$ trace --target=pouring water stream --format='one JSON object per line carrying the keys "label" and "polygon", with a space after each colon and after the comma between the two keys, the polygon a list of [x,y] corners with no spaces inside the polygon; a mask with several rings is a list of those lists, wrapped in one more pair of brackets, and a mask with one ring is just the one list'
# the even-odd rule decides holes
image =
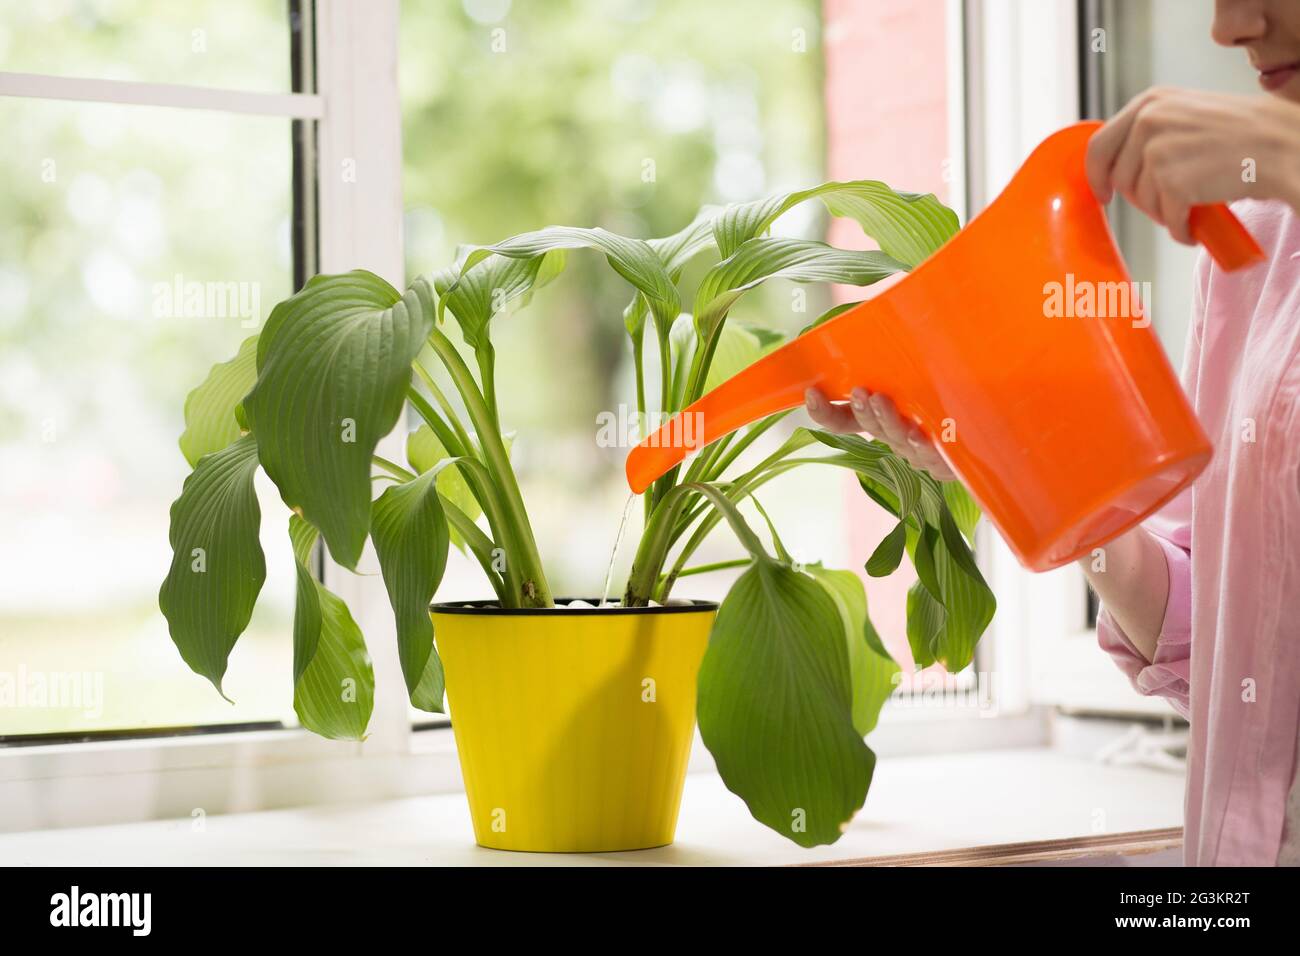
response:
{"label": "pouring water stream", "polygon": [[621,543],[625,533],[629,517],[635,500],[638,496],[634,494],[629,494],[624,508],[612,551],[598,607],[606,607],[609,603],[608,598],[614,572],[615,563]]}

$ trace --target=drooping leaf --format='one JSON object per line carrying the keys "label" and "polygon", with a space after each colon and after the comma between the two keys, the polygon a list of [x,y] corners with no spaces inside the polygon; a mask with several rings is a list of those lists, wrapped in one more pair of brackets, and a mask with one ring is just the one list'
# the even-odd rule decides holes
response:
{"label": "drooping leaf", "polygon": [[666,271],[671,275],[680,272],[694,256],[715,245],[713,230],[713,222],[723,207],[705,204],[697,213],[693,220],[680,231],[669,236],[651,239],[647,242],[659,257]]}
{"label": "drooping leaf", "polygon": [[893,573],[900,564],[905,549],[907,525],[905,521],[900,521],[892,531],[881,541],[865,564],[865,570],[871,577],[885,577]]}
{"label": "drooping leaf", "polygon": [[974,544],[974,532],[981,514],[980,508],[960,481],[950,480],[941,483],[943,497],[958,527],[967,540]]}
{"label": "drooping leaf", "polygon": [[[977,642],[995,613],[996,601],[978,567],[968,541],[947,503],[950,495],[963,511],[963,521],[972,522],[978,519],[978,510],[964,493],[950,491],[923,470],[914,469],[882,443],[851,435],[837,435],[814,430],[809,433],[823,444],[842,452],[841,456],[821,460],[853,469],[866,493],[894,515],[903,519],[908,549],[920,581],[908,594],[908,638],[918,667],[939,661],[954,672],[970,664]],[[885,570],[897,544],[890,535],[869,562],[868,570]],[[905,508],[910,501],[914,507],[910,513]]]}
{"label": "drooping leaf", "polygon": [[747,241],[706,273],[698,285],[693,313],[696,328],[702,339],[710,337],[739,297],[745,292],[772,278],[804,282],[835,282],[864,286],[906,269],[904,264],[879,251],[842,250],[814,240],[770,238],[755,238]]}
{"label": "drooping leaf", "polygon": [[880,458],[880,465],[891,479],[889,483],[897,498],[900,517],[907,518],[915,511],[919,504],[922,493],[922,487],[919,475],[913,467],[895,454],[891,454]]}
{"label": "drooping leaf", "polygon": [[294,709],[302,726],[328,739],[363,740],[373,708],[375,683],[372,665],[362,634],[342,599],[325,588],[309,571],[311,553],[318,536],[317,530],[295,514],[290,520],[290,534],[296,561],[297,580],[294,625]]}
{"label": "drooping leaf", "polygon": [[236,410],[256,380],[256,360],[258,335],[254,335],[244,340],[233,358],[213,366],[205,380],[187,395],[184,407],[185,428],[179,442],[182,451],[192,468],[205,455],[223,449],[238,440],[243,430],[238,419]]}
{"label": "drooping leaf", "polygon": [[909,593],[907,605],[909,642],[918,665],[939,661],[951,673],[957,673],[971,662],[977,642],[996,612],[996,599],[981,574],[968,545],[945,506],[938,527],[928,525],[915,539],[912,558],[919,580]]}
{"label": "drooping leaf", "polygon": [[[669,277],[676,282],[687,263],[696,255],[714,245],[711,223],[722,207],[707,205],[701,208],[692,222],[678,232],[668,236],[647,240],[648,245],[656,253]],[[639,341],[644,322],[649,312],[646,297],[639,292],[624,311],[625,327],[635,343]]]}
{"label": "drooping leaf", "polygon": [[435,289],[444,299],[438,306],[452,313],[460,326],[464,340],[472,348],[479,349],[486,345],[490,320],[510,305],[556,277],[564,268],[565,256],[564,250],[554,250],[532,258],[514,258],[498,255],[490,256],[465,273],[455,267],[436,273],[433,278]]}
{"label": "drooping leaf", "polygon": [[804,570],[823,586],[834,602],[844,627],[853,691],[853,724],[859,734],[866,737],[876,725],[881,709],[896,687],[896,677],[902,670],[885,650],[869,618],[866,593],[862,580],[852,571],[827,569],[818,564],[805,566]]}
{"label": "drooping leaf", "polygon": [[477,248],[466,257],[460,268],[461,281],[481,261],[491,255],[520,259],[532,259],[557,250],[588,248],[604,253],[610,266],[644,296],[651,312],[663,335],[667,335],[672,323],[680,311],[680,301],[675,285],[654,249],[646,241],[618,235],[599,228],[587,229],[572,227],[555,226],[519,235],[492,246]]}
{"label": "drooping leaf", "polygon": [[942,629],[946,615],[944,609],[921,582],[917,580],[909,588],[906,601],[906,632],[914,664],[919,669],[935,664],[937,639]]}
{"label": "drooping leaf", "polygon": [[941,486],[927,473],[914,468],[890,450],[889,446],[879,440],[868,440],[856,435],[842,435],[811,429],[812,436],[823,444],[844,452],[845,458],[838,463],[857,471],[864,490],[894,516],[908,520],[913,525],[919,520],[937,525],[939,513],[944,504]]}
{"label": "drooping leaf", "polygon": [[821,584],[770,559],[758,561],[740,576],[722,603],[699,675],[698,715],[700,731],[726,786],[744,800],[755,818],[800,845],[809,847],[836,841],[864,801],[876,759],[854,726],[852,678],[843,622],[835,603]]}
{"label": "drooping leaf", "polygon": [[403,296],[374,274],[359,270],[341,275],[316,276],[299,292],[274,308],[260,337],[258,349],[258,382],[243,403],[248,420],[257,439],[262,466],[278,487],[285,503],[319,529],[337,563],[354,569],[369,529],[371,494],[371,457],[379,441],[393,429],[401,414],[412,372],[410,366],[433,325],[434,295],[428,280],[418,279]]}
{"label": "drooping leaf", "polygon": [[720,253],[725,259],[746,242],[761,235],[786,211],[811,198],[820,198],[832,215],[853,218],[885,253],[912,268],[927,258],[959,229],[957,216],[933,195],[899,192],[879,181],[861,180],[825,183],[809,189],[770,197],[727,207],[714,218],[714,235]]}
{"label": "drooping leaf", "polygon": [[179,498],[171,506],[169,538],[174,556],[159,595],[159,606],[167,620],[172,639],[190,669],[210,680],[220,693],[229,653],[248,624],[265,576],[265,561],[259,539],[260,511],[253,483],[258,464],[257,444],[249,435],[220,450],[205,456],[186,480]]}
{"label": "drooping leaf", "polygon": [[940,532],[933,549],[935,573],[939,587],[938,597],[945,611],[944,625],[936,640],[936,657],[953,674],[972,662],[978,640],[991,621],[996,609],[996,600],[978,568],[974,556],[946,508],[941,519]]}
{"label": "drooping leaf", "polygon": [[396,622],[400,661],[412,704],[423,711],[442,712],[444,684],[442,667],[433,644],[433,628],[428,609],[446,568],[450,533],[436,482],[440,472],[431,469],[413,480],[388,488],[373,505],[372,537]]}

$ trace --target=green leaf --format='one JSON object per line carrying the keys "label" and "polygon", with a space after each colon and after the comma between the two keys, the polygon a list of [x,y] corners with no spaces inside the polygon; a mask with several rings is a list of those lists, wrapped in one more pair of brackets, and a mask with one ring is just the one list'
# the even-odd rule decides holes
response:
{"label": "green leaf", "polygon": [[776,278],[802,282],[835,282],[866,286],[907,268],[904,264],[879,251],[841,250],[818,241],[797,239],[757,238],[747,241],[706,273],[698,286],[694,306],[694,322],[701,339],[710,337],[742,294],[769,279]]}
{"label": "green leaf", "polygon": [[205,455],[225,448],[239,439],[243,430],[237,416],[237,408],[256,380],[256,360],[258,336],[254,335],[244,341],[233,358],[213,366],[205,380],[187,396],[184,407],[185,429],[179,440],[181,450],[192,467]]}
{"label": "green leaf", "polygon": [[[426,424],[422,424],[410,433],[407,440],[407,461],[418,474],[423,474],[451,457],[432,429]],[[439,470],[436,479],[437,489],[442,498],[465,514],[472,522],[482,514],[481,504],[471,489],[460,467],[447,467]],[[450,530],[451,542],[463,552],[467,544],[453,526]],[[508,455],[513,441],[513,433],[502,434],[502,444]],[[477,442],[471,434],[475,453],[478,448]]]}
{"label": "green leaf", "polygon": [[[436,466],[439,461],[447,460],[451,456],[428,424],[422,424],[410,433],[407,440],[407,461],[418,474],[423,474]],[[482,512],[481,505],[471,490],[459,468],[443,468],[436,476],[437,491],[445,499],[458,508],[472,521],[477,519]],[[463,552],[466,544],[459,533],[453,527],[450,531],[451,542]]]}
{"label": "green leaf", "polygon": [[912,562],[920,579],[909,593],[907,602],[908,634],[914,658],[919,666],[938,661],[951,673],[957,673],[971,662],[977,642],[996,612],[996,600],[978,568],[973,555],[946,506],[942,511],[938,528],[929,525],[916,539]]}
{"label": "green leaf", "polygon": [[400,661],[412,704],[423,711],[442,712],[444,684],[442,667],[434,648],[429,606],[445,571],[449,542],[449,531],[436,482],[438,471],[428,471],[411,481],[388,488],[373,505],[372,537],[395,618]]}
{"label": "green leaf", "polygon": [[[854,469],[865,492],[904,523],[913,565],[921,582],[908,593],[908,636],[917,666],[925,666],[938,660],[954,673],[971,662],[976,644],[996,611],[996,600],[983,578],[962,529],[947,503],[950,497],[963,511],[963,520],[972,534],[978,511],[965,493],[953,491],[926,473],[912,467],[889,451],[883,443],[866,441],[857,436],[810,431],[816,440],[843,453],[835,458],[820,460]],[[892,558],[898,541],[892,540],[895,529],[868,562],[868,572],[892,570],[885,558]]]}
{"label": "green leaf", "polygon": [[435,289],[441,297],[438,310],[447,309],[456,318],[466,344],[477,350],[487,345],[490,320],[513,302],[522,299],[560,274],[564,268],[565,254],[562,249],[525,259],[493,255],[466,272],[454,267],[435,274],[432,278]]}
{"label": "green leaf", "polygon": [[938,596],[946,615],[943,627],[936,639],[936,657],[952,673],[958,672],[972,661],[978,640],[991,621],[996,609],[996,599],[978,569],[974,556],[946,508],[941,517],[940,533],[934,547],[934,566],[939,588]]}
{"label": "green leaf", "polygon": [[159,607],[167,620],[172,639],[189,668],[210,680],[220,693],[230,651],[247,626],[265,577],[265,559],[259,542],[260,512],[253,482],[258,465],[257,443],[248,435],[225,448],[201,458],[170,510],[170,537],[173,559],[159,595]]}
{"label": "green leaf", "polygon": [[303,290],[274,307],[258,343],[258,382],[243,404],[258,443],[260,460],[288,506],[320,530],[336,562],[354,569],[369,531],[371,496],[371,457],[379,441],[392,430],[400,417],[411,378],[411,365],[432,327],[434,298],[428,280],[418,279],[402,297],[380,277],[359,270],[345,274],[312,278]]}
{"label": "green leaf", "polygon": [[912,268],[927,258],[957,232],[959,225],[956,215],[933,195],[899,192],[878,181],[861,180],[825,183],[809,189],[727,207],[714,220],[715,239],[721,256],[728,257],[745,242],[762,234],[786,211],[811,198],[820,198],[832,215],[853,218],[871,238],[875,239],[883,252]]}
{"label": "green leaf", "polygon": [[894,572],[900,564],[905,549],[907,525],[905,521],[900,521],[896,526],[879,544],[864,566],[866,571],[871,577],[886,577]]}
{"label": "green leaf", "polygon": [[294,514],[290,519],[290,534],[296,559],[297,581],[294,626],[294,709],[302,726],[328,739],[363,740],[373,708],[375,683],[373,670],[362,634],[344,602],[318,582],[308,569],[312,550],[318,537],[318,530]]}
{"label": "green leaf", "polygon": [[881,458],[880,465],[889,477],[891,487],[898,501],[899,513],[900,517],[905,519],[913,514],[918,506],[922,492],[922,487],[917,471],[909,464],[895,454],[890,454]]}
{"label": "green leaf", "polygon": [[895,678],[902,670],[885,650],[869,618],[865,587],[857,574],[846,570],[830,570],[817,564],[805,566],[804,570],[825,589],[835,603],[844,627],[853,691],[853,724],[859,734],[866,737],[876,725],[881,709],[896,687]]}
{"label": "green leaf", "polygon": [[946,615],[944,609],[921,582],[917,580],[909,588],[906,601],[906,632],[915,667],[923,668],[936,663],[935,649],[938,637],[943,627]]}
{"label": "green leaf", "polygon": [[698,718],[701,734],[727,787],[742,798],[756,819],[804,847],[835,842],[864,802],[876,759],[855,728],[852,678],[843,622],[834,601],[816,580],[770,560],[759,560],[739,578],[722,603],[699,674]]}
{"label": "green leaf", "polygon": [[746,242],[763,234],[780,215],[796,204],[795,197],[797,193],[779,194],[748,202],[727,206],[713,221],[714,238],[721,258],[728,258]]}
{"label": "green leaf", "polygon": [[[694,220],[679,232],[665,237],[651,239],[646,242],[656,254],[670,278],[676,282],[685,266],[695,255],[713,246],[712,221],[722,207],[705,205],[697,214]],[[645,296],[639,292],[624,310],[624,320],[626,329],[635,342],[639,340],[649,310]]]}
{"label": "green leaf", "polygon": [[937,525],[939,514],[944,504],[943,492],[939,484],[927,472],[914,468],[903,459],[893,453],[885,443],[875,440],[868,440],[856,435],[841,435],[810,429],[812,435],[821,443],[845,453],[845,459],[840,462],[858,472],[860,482],[867,493],[893,515],[913,523],[918,520]]}
{"label": "green leaf", "polygon": [[667,334],[680,310],[680,301],[675,285],[654,249],[646,241],[618,235],[599,228],[587,229],[572,227],[555,226],[513,237],[493,246],[477,248],[466,257],[460,269],[461,282],[470,270],[488,256],[495,255],[518,259],[531,259],[556,250],[584,248],[594,249],[604,253],[610,266],[644,296],[663,335]]}
{"label": "green leaf", "polygon": [[816,327],[821,325],[828,321],[861,304],[861,301],[853,301],[840,304],[832,307],[828,309],[820,315],[811,323],[800,330],[799,334],[801,335]]}
{"label": "green leaf", "polygon": [[980,508],[960,481],[950,480],[941,483],[943,497],[958,527],[970,543],[974,544],[974,532],[981,515]]}
{"label": "green leaf", "polygon": [[769,330],[728,323],[721,331],[707,375],[705,389],[710,390],[743,370],[784,342],[784,337]]}
{"label": "green leaf", "polygon": [[713,223],[724,207],[713,205],[705,205],[697,213],[694,219],[679,232],[665,237],[650,239],[648,243],[658,256],[668,274],[677,274],[700,252],[715,246]]}

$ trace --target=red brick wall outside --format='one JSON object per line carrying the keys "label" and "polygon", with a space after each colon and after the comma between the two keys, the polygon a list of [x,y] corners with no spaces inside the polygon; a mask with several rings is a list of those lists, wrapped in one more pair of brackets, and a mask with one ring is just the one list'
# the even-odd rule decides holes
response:
{"label": "red brick wall outside", "polygon": [[[823,3],[829,179],[877,179],[905,191],[932,192],[946,200],[945,161],[949,157],[946,28],[945,0],[827,0]],[[867,499],[851,476],[845,475],[844,488],[852,553],[866,581],[872,619],[890,651],[906,668],[911,659],[905,633],[905,594],[914,578],[906,561],[898,573],[886,580],[866,578],[860,567],[877,542],[892,528],[895,519]],[[874,248],[851,220],[834,220],[828,240],[841,247]],[[836,289],[837,301],[863,298],[863,289]]]}

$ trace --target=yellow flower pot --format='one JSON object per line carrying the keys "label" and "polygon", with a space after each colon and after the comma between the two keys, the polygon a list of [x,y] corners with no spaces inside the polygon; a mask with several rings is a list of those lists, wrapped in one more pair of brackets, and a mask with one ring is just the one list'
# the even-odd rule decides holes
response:
{"label": "yellow flower pot", "polygon": [[444,665],[449,709],[477,843],[488,848],[545,852],[591,852],[638,849],[666,845],[673,840],[695,723],[696,679],[718,605],[703,601],[657,608],[502,609],[483,601],[432,606],[436,645]]}

